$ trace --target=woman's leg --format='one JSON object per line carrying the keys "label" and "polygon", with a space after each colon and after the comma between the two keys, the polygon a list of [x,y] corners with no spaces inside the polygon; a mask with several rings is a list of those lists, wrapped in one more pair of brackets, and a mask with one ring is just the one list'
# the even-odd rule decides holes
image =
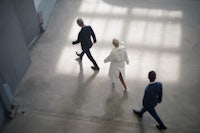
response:
{"label": "woman's leg", "polygon": [[115,83],[113,81],[112,83],[112,87],[114,90],[115,86]]}
{"label": "woman's leg", "polygon": [[121,71],[119,74],[119,78],[126,92],[127,88],[127,87],[121,74]]}

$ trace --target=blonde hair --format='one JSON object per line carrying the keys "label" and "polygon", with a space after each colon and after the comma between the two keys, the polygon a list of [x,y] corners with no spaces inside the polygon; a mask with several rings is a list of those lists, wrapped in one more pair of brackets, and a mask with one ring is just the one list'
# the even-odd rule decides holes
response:
{"label": "blonde hair", "polygon": [[118,47],[119,45],[119,40],[117,38],[113,38],[113,41],[112,42],[115,47]]}

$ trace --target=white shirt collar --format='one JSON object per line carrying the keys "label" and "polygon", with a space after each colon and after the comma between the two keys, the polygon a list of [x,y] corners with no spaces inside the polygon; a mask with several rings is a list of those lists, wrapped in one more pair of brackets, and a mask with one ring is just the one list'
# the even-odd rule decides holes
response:
{"label": "white shirt collar", "polygon": [[157,82],[155,80],[154,82],[150,82],[149,84],[153,84]]}

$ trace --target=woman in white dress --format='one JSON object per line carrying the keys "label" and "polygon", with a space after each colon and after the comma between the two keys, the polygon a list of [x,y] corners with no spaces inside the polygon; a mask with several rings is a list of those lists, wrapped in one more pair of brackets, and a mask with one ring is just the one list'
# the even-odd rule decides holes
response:
{"label": "woman in white dress", "polygon": [[119,44],[119,40],[115,38],[114,38],[112,42],[114,46],[114,47],[111,52],[109,56],[106,59],[105,57],[104,63],[108,62],[112,62],[110,64],[109,72],[109,76],[112,82],[113,88],[114,88],[115,83],[119,81],[118,80],[119,78],[124,88],[124,91],[127,91],[127,86],[124,79],[125,79],[125,61],[127,65],[129,64],[129,60],[127,54],[125,46],[121,44]]}

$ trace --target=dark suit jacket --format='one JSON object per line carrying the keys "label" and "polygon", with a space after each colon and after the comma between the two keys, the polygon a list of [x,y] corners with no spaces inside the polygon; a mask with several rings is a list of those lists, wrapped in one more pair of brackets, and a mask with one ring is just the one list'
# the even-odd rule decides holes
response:
{"label": "dark suit jacket", "polygon": [[96,37],[92,28],[90,27],[92,26],[86,26],[82,27],[80,32],[79,32],[77,40],[72,43],[74,44],[81,43],[81,46],[83,51],[86,50],[90,49],[91,48],[93,44],[91,40],[91,35],[93,39],[94,44],[95,42],[96,44]]}
{"label": "dark suit jacket", "polygon": [[162,83],[158,82],[154,82],[156,83],[151,83],[146,87],[143,99],[143,106],[149,108],[153,108],[158,104],[156,103],[160,103],[162,100]]}

